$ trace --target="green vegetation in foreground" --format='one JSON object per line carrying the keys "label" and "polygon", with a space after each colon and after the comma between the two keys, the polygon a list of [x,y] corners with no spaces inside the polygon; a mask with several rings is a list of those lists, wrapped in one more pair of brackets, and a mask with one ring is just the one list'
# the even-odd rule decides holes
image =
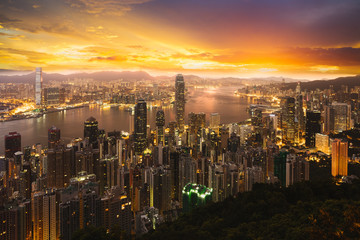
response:
{"label": "green vegetation in foreground", "polygon": [[223,202],[215,203],[196,209],[190,213],[182,216],[175,222],[162,224],[158,229],[143,236],[143,239],[204,239],[208,240],[213,239],[290,239],[294,240],[299,239],[360,239],[360,180],[350,184],[343,184],[339,186],[331,182],[308,182],[298,183],[288,188],[281,188],[274,185],[258,184],[254,185],[253,191],[240,194],[236,197],[227,199]]}

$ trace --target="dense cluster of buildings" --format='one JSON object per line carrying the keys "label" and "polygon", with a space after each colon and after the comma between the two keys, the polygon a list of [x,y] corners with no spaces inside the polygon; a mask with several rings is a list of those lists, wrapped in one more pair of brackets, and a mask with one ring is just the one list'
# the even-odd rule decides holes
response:
{"label": "dense cluster of buildings", "polygon": [[[277,183],[284,187],[291,185],[299,181],[309,180],[309,153],[332,154],[332,176],[347,176],[348,152],[349,145],[346,140],[331,137],[332,135],[349,130],[354,126],[353,106],[345,102],[335,102],[334,93],[330,91],[328,95],[302,91],[299,84],[295,91],[283,93],[287,96],[280,96],[280,105],[275,107],[256,105],[250,106],[249,111],[251,119],[241,123],[221,124],[219,113],[211,113],[208,121],[205,113],[188,113],[188,123],[185,123],[186,93],[185,81],[183,75],[177,75],[175,81],[175,111],[176,121],[165,124],[167,117],[161,109],[156,113],[156,129],[150,129],[147,117],[147,99],[136,99],[133,132],[129,134],[120,131],[108,132],[98,128],[98,121],[91,116],[84,123],[84,138],[73,139],[70,143],[64,143],[61,139],[61,130],[52,126],[48,131],[48,146],[21,147],[21,133],[12,132],[5,136],[5,156],[0,159],[0,239],[70,239],[77,230],[90,226],[102,226],[109,230],[115,227],[129,235],[142,235],[162,222],[175,220],[182,212],[187,212],[210,201],[221,201],[228,197],[244,191],[250,191],[255,183]],[[41,86],[41,68],[36,73],[36,89]],[[37,94],[36,101],[42,101]]]}

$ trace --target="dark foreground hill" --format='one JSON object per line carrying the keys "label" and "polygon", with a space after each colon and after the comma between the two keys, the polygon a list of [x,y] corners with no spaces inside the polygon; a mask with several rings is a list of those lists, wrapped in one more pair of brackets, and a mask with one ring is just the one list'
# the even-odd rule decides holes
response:
{"label": "dark foreground hill", "polygon": [[204,207],[196,209],[191,213],[180,217],[177,221],[161,225],[154,231],[144,235],[142,239],[198,239],[204,239],[208,240],[215,239],[287,239],[360,239],[360,181],[350,184],[345,184],[338,186],[332,182],[313,183],[309,182],[299,183],[285,189],[276,186],[263,184],[255,185],[253,191],[240,194],[235,198],[229,198],[222,202],[210,204]]}

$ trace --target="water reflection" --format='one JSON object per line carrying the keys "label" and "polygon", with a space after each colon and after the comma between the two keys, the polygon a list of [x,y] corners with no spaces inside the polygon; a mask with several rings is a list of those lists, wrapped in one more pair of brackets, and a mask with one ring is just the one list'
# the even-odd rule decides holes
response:
{"label": "water reflection", "polygon": [[[18,131],[22,136],[22,146],[31,145],[36,143],[47,144],[47,130],[53,125],[61,129],[61,137],[65,142],[69,142],[73,137],[83,137],[83,124],[86,119],[91,116],[95,117],[99,123],[99,127],[108,131],[118,130],[129,131],[130,123],[129,113],[125,109],[116,107],[110,108],[103,108],[92,105],[93,106],[48,114],[40,118],[33,119],[29,119],[0,123],[0,154],[4,154],[4,135],[11,131]],[[221,123],[239,122],[245,120],[248,116],[246,112],[247,104],[247,100],[242,98],[237,97],[233,94],[236,88],[232,87],[223,87],[214,89],[190,89],[189,92],[185,109],[186,113],[185,121],[189,112],[204,112],[207,116],[207,122],[211,112],[218,112],[221,116]],[[170,121],[175,121],[175,116],[173,108],[167,107],[164,110],[166,120],[166,124]],[[157,109],[153,108],[148,111],[148,123],[153,128],[155,125],[155,118]]]}

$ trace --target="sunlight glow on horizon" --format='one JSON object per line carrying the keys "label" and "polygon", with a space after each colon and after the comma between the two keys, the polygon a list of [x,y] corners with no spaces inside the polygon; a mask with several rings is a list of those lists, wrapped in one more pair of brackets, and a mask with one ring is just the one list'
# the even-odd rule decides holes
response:
{"label": "sunlight glow on horizon", "polygon": [[[347,4],[330,0],[326,9],[316,18],[307,18],[303,13],[323,7],[323,3],[303,5],[300,0],[296,0],[298,7],[287,6],[276,0],[265,9],[260,2],[235,1],[231,0],[227,3],[219,3],[211,0],[208,6],[198,5],[201,1],[192,0],[187,3],[176,0],[172,1],[128,0],[126,4],[119,2],[98,2],[86,5],[75,5],[78,1],[85,3],[90,0],[77,0],[73,3],[50,0],[21,0],[13,2],[0,3],[0,69],[31,71],[36,67],[41,66],[49,72],[69,73],[78,72],[116,71],[144,71],[158,75],[168,75],[180,72],[186,74],[196,74],[206,77],[214,76],[251,78],[256,77],[288,77],[306,79],[319,79],[360,74],[360,34],[354,33],[352,21],[360,5],[355,1],[351,1]],[[332,19],[341,19],[348,28],[331,24]],[[289,7],[289,14],[276,15]],[[340,7],[346,11],[343,16],[336,10]],[[343,36],[339,35],[337,28],[344,32]],[[160,16],[154,9],[161,11]]]}

